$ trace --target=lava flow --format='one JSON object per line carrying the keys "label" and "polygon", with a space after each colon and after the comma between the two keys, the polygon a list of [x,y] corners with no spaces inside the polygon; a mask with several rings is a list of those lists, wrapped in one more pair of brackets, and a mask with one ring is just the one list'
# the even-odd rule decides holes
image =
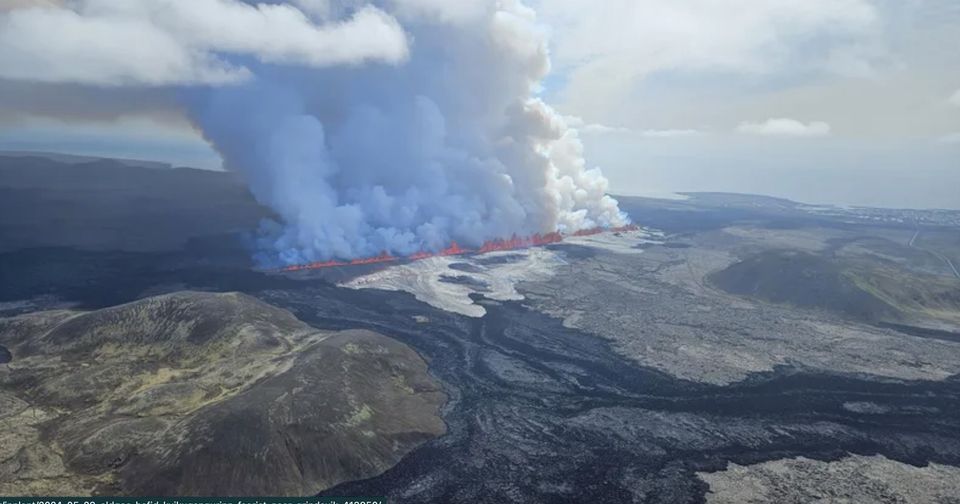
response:
{"label": "lava flow", "polygon": [[[452,242],[449,247],[435,253],[421,251],[408,256],[402,257],[393,256],[385,252],[377,256],[343,261],[332,260],[287,266],[281,269],[282,272],[290,272],[321,269],[348,266],[365,265],[401,261],[415,261],[437,256],[476,255],[500,251],[506,251],[547,245],[564,241],[564,235],[558,232],[553,232],[544,235],[536,234],[526,237],[519,237],[515,235],[508,239],[500,239],[488,240],[475,250],[462,248],[456,242]],[[571,236],[578,237],[589,236],[607,232],[623,232],[639,230],[638,226],[630,224],[625,226],[610,228],[594,228],[575,231]]]}

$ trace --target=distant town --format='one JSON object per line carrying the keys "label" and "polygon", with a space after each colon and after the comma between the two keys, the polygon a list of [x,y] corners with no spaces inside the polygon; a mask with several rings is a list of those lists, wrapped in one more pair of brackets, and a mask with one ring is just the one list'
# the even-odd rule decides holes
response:
{"label": "distant town", "polygon": [[890,224],[913,224],[919,226],[950,227],[960,227],[960,211],[939,209],[897,209],[854,207],[837,207],[809,206],[803,205],[798,208],[811,214],[841,219],[850,219],[860,223],[870,222]]}

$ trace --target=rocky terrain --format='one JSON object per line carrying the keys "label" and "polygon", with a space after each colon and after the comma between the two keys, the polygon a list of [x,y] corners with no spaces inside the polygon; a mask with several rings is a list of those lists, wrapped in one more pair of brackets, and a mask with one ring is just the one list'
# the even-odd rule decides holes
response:
{"label": "rocky terrain", "polygon": [[[0,342],[2,422],[0,492],[193,493],[197,484],[228,493],[260,492],[270,482],[290,493],[308,493],[334,483],[322,495],[384,495],[392,502],[656,503],[854,501],[955,503],[952,493],[960,460],[960,337],[956,297],[960,284],[950,266],[960,252],[960,230],[928,211],[881,212],[815,208],[773,198],[713,194],[678,201],[620,198],[643,231],[574,238],[543,249],[291,274],[257,271],[240,239],[224,240],[235,216],[194,212],[195,225],[172,235],[186,247],[153,250],[75,248],[72,236],[35,236],[0,253],[0,316],[8,316]],[[188,294],[208,301],[189,309],[129,310],[177,299],[184,290],[246,294]],[[197,342],[181,313],[207,327],[229,327]],[[410,406],[407,424],[379,413]],[[238,482],[225,471],[252,472],[259,463],[260,473]],[[0,234],[30,231],[0,219]],[[218,305],[225,300],[254,308],[238,310]],[[205,184],[232,184],[201,173]],[[98,371],[108,357],[117,372]],[[233,315],[252,311],[262,323]],[[120,332],[136,343],[118,347]],[[73,233],[82,231],[83,204]],[[330,461],[328,453],[358,453]],[[440,388],[448,400],[438,409]]]}
{"label": "rocky terrain", "polygon": [[255,229],[261,219],[272,213],[256,204],[243,181],[228,173],[175,168],[120,160],[80,159],[65,161],[47,156],[11,155],[0,152],[0,251],[18,250],[26,247],[73,247],[86,250],[162,251],[179,249],[196,239],[227,239],[230,233],[244,232]]}
{"label": "rocky terrain", "polygon": [[[744,380],[754,373],[769,372],[780,366],[794,366],[836,373],[863,374],[905,379],[942,380],[960,373],[960,345],[948,338],[924,338],[863,322],[859,317],[844,317],[870,307],[871,315],[897,312],[892,307],[849,284],[838,282],[839,274],[831,269],[811,269],[809,256],[799,252],[779,261],[800,272],[792,274],[782,265],[772,266],[768,275],[757,275],[775,287],[733,289],[733,296],[712,283],[717,271],[731,276],[744,266],[737,257],[749,243],[736,235],[736,229],[728,228],[685,238],[688,247],[647,246],[643,254],[626,255],[596,248],[587,256],[558,269],[550,280],[523,283],[520,289],[535,309],[564,319],[564,324],[608,338],[623,355],[683,379],[722,385]],[[796,277],[817,278],[833,277],[807,290]],[[790,296],[804,296],[812,302],[801,305],[792,298],[774,295],[781,291]],[[947,325],[953,314],[928,322]],[[960,282],[943,278],[943,282],[953,282],[960,290]],[[937,288],[937,283],[928,283],[927,289]]]}
{"label": "rocky terrain", "polygon": [[445,398],[418,355],[400,343],[370,331],[319,331],[297,320],[292,314],[242,294],[180,292],[90,312],[52,311],[0,319],[0,340],[12,358],[0,367],[0,495],[112,494],[116,495],[308,495],[342,482],[380,474],[418,445],[445,432],[438,411]]}
{"label": "rocky terrain", "polygon": [[928,467],[917,467],[892,461],[882,456],[851,456],[832,462],[820,461],[803,458],[777,460],[749,466],[732,465],[724,471],[699,474],[711,487],[706,499],[709,504],[755,504],[768,503],[799,504],[813,502],[828,504],[871,504],[889,502],[899,502],[917,504],[960,504],[960,468],[930,463]]}

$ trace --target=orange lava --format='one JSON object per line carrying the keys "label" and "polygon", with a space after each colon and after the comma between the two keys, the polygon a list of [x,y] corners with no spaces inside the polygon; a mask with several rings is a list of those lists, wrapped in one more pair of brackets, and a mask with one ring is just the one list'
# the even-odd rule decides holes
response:
{"label": "orange lava", "polygon": [[591,228],[589,229],[584,229],[576,231],[573,235],[578,237],[595,235],[603,232],[605,230],[602,228]]}
{"label": "orange lava", "polygon": [[437,254],[440,256],[447,256],[462,255],[468,253],[469,251],[461,248],[454,240],[448,248],[442,250]]}
{"label": "orange lava", "polygon": [[[538,234],[526,237],[519,237],[515,235],[508,239],[496,239],[487,241],[475,250],[461,248],[456,242],[451,242],[450,246],[436,253],[421,251],[405,257],[392,256],[386,252],[374,257],[356,259],[346,262],[334,260],[287,266],[281,269],[282,272],[290,272],[348,266],[375,264],[404,260],[409,261],[415,261],[437,256],[451,256],[473,254],[484,254],[492,252],[513,250],[547,245],[563,241],[564,235],[558,232],[553,232],[544,235]],[[625,226],[610,228],[595,228],[580,230],[571,235],[578,237],[595,235],[605,232],[615,233],[639,230],[638,226],[631,224]]]}
{"label": "orange lava", "polygon": [[606,231],[614,233],[619,233],[623,232],[636,231],[640,229],[637,225],[632,224],[628,224],[623,226],[606,229]]}
{"label": "orange lava", "polygon": [[391,262],[397,260],[397,258],[390,255],[385,252],[380,255],[375,257],[354,259],[355,260],[350,261],[349,265],[359,265],[380,263],[387,262]]}
{"label": "orange lava", "polygon": [[563,236],[558,231],[544,235],[538,234],[528,237],[519,237],[515,235],[509,239],[496,239],[485,242],[475,253],[482,254],[498,251],[503,251],[547,245],[553,243],[557,243],[563,240]]}
{"label": "orange lava", "polygon": [[416,253],[409,256],[408,255],[408,259],[413,261],[418,260],[434,257],[435,254],[428,252],[422,251]]}

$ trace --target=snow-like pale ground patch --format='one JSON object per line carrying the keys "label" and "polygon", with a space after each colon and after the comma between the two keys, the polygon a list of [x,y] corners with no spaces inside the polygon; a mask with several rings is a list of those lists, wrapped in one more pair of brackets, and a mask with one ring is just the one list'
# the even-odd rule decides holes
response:
{"label": "snow-like pale ground patch", "polygon": [[644,251],[636,246],[645,243],[662,244],[664,235],[660,231],[642,230],[624,233],[602,233],[594,235],[566,237],[562,243],[601,249],[620,254],[640,254]]}
{"label": "snow-like pale ground patch", "polygon": [[[340,286],[355,289],[374,289],[409,292],[419,300],[440,309],[472,317],[483,317],[486,313],[485,308],[471,300],[470,295],[476,293],[482,294],[485,298],[500,301],[525,299],[516,289],[517,284],[524,281],[542,281],[550,279],[558,266],[566,264],[566,258],[562,252],[541,248],[530,248],[470,256],[434,257],[405,264],[392,265],[382,270],[344,282]],[[606,233],[584,237],[567,237],[563,243],[606,250],[617,253],[643,253],[635,246],[639,243],[656,241],[657,233],[645,230],[618,234]],[[444,277],[459,279],[456,283],[444,281]],[[450,267],[459,264],[459,269]]]}
{"label": "snow-like pale ground patch", "polygon": [[725,470],[712,473],[701,472],[695,473],[711,487],[706,496],[708,504],[734,504],[760,502],[805,502],[862,504],[884,502],[906,502],[920,504],[945,504],[955,502],[960,491],[960,468],[932,463],[922,468],[889,459],[881,455],[870,456],[852,455],[840,460],[829,462],[800,457],[776,460],[745,466],[730,463]]}
{"label": "snow-like pale ground patch", "polygon": [[[411,293],[419,300],[441,309],[473,317],[482,317],[487,311],[471,299],[469,294],[482,293],[486,298],[503,301],[524,299],[515,289],[516,284],[525,280],[546,280],[553,276],[555,266],[564,262],[560,254],[544,249],[537,248],[472,256],[435,257],[390,267],[346,282],[341,286],[356,289],[369,288],[392,291],[403,291]],[[451,264],[470,264],[472,271],[463,271],[450,268]],[[510,261],[498,264],[489,264],[488,260],[503,256],[511,257]],[[469,279],[470,284],[443,281],[443,277],[456,277],[464,280]]]}

